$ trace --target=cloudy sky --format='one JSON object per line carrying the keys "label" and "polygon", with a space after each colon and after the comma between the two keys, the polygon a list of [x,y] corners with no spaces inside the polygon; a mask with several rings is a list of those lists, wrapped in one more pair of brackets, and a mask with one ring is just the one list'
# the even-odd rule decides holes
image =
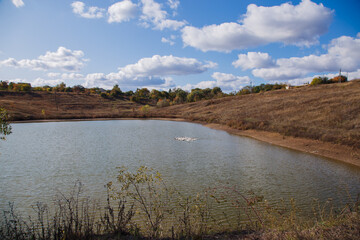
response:
{"label": "cloudy sky", "polygon": [[219,86],[225,91],[236,91],[251,83],[255,84],[281,82],[297,85],[310,81],[316,75],[334,76],[340,69],[351,78],[360,77],[360,0],[292,0],[147,0],[96,0],[90,1],[50,0],[0,0],[0,79],[18,82],[29,82],[33,85],[55,85],[63,81],[69,86],[80,84],[86,87],[97,87],[110,88],[117,83],[122,90],[133,90],[144,87],[160,89],[179,87],[188,90],[195,87],[205,88]]}

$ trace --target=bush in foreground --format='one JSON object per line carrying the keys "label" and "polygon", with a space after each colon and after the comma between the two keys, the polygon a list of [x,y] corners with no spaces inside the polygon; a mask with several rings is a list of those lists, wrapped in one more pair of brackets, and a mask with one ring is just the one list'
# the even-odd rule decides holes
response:
{"label": "bush in foreground", "polygon": [[[53,207],[39,203],[35,205],[36,219],[23,220],[16,212],[13,205],[9,204],[9,210],[4,211],[0,229],[0,239],[9,239],[163,239],[237,239],[241,238],[252,239],[358,239],[360,232],[360,210],[359,201],[355,201],[348,204],[342,209],[335,209],[329,201],[322,204],[315,202],[312,209],[313,215],[309,218],[303,218],[304,214],[297,208],[294,200],[290,200],[290,205],[284,203],[283,207],[273,207],[262,198],[253,194],[246,196],[234,188],[224,187],[220,189],[209,189],[194,196],[188,196],[167,185],[163,180],[160,174],[146,167],[141,167],[135,172],[130,172],[123,168],[119,168],[119,174],[116,181],[107,183],[108,195],[105,208],[101,208],[89,199],[82,196],[81,184],[77,182],[72,193],[68,196],[61,194]],[[231,220],[226,214],[222,217],[214,211],[225,205],[231,206],[236,218]]]}

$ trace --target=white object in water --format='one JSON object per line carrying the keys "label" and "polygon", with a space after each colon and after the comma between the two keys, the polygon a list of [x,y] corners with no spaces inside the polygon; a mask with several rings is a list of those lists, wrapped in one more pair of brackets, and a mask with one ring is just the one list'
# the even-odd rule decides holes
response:
{"label": "white object in water", "polygon": [[175,140],[182,141],[190,142],[198,140],[196,139],[198,138],[184,137],[175,137]]}

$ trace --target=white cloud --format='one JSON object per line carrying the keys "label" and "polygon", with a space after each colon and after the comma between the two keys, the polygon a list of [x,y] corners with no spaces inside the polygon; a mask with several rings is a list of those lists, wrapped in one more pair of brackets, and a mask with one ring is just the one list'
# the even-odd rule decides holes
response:
{"label": "white cloud", "polygon": [[99,87],[103,88],[108,89],[112,88],[115,84],[119,84],[122,87],[139,87],[139,88],[151,86],[162,86],[167,83],[166,78],[158,77],[136,77],[130,78],[132,77],[127,77],[120,72],[118,73],[112,73],[108,74],[100,73],[96,73],[88,74],[85,78],[85,82],[84,87]]}
{"label": "white cloud", "polygon": [[10,79],[6,80],[9,82],[20,83],[28,83],[30,82],[26,79],[18,78],[14,78],[16,79]]}
{"label": "white cloud", "polygon": [[171,45],[172,47],[175,43],[173,40],[165,38],[166,37],[162,37],[161,42],[163,43],[167,43]]}
{"label": "white cloud", "polygon": [[295,6],[290,3],[285,3],[278,6],[269,7],[257,6],[253,4],[248,5],[246,13],[243,18],[239,23],[231,22],[214,25],[205,26],[201,29],[191,26],[187,26],[182,29],[182,38],[185,45],[194,47],[203,51],[214,51],[229,52],[235,49],[244,49],[250,47],[276,42],[281,42],[286,44],[290,44],[306,46],[316,43],[319,36],[328,30],[332,18],[333,12],[321,4],[317,4],[309,0],[302,0],[299,5]]}
{"label": "white cloud", "polygon": [[108,12],[109,16],[108,21],[109,23],[116,22],[120,22],[129,21],[130,19],[135,17],[137,12],[137,5],[133,3],[129,0],[126,0],[115,3],[108,8]]}
{"label": "white cloud", "polygon": [[23,1],[21,0],[12,0],[12,2],[17,8],[21,7],[25,5]]}
{"label": "white cloud", "polygon": [[60,79],[50,79],[36,78],[35,80],[31,82],[31,85],[34,86],[46,86],[44,85],[54,86],[61,83],[62,82],[64,82]]}
{"label": "white cloud", "polygon": [[162,37],[161,42],[164,43],[170,44],[172,47],[175,43],[175,39],[178,38],[174,35],[172,35],[168,38]]}
{"label": "white cloud", "polygon": [[178,0],[168,0],[168,4],[172,10],[173,9],[176,10],[180,4],[180,1]]}
{"label": "white cloud", "polygon": [[178,86],[181,88],[188,91],[195,88],[202,88],[200,89],[209,88],[220,87],[223,91],[228,92],[233,91],[237,91],[244,87],[246,85],[250,83],[250,78],[247,76],[236,76],[232,74],[222,73],[218,72],[214,72],[211,77],[217,81],[202,81],[196,84],[187,84],[184,86]]}
{"label": "white cloud", "polygon": [[184,21],[179,21],[175,20],[167,19],[168,14],[166,11],[162,10],[161,4],[158,3],[153,0],[141,0],[142,4],[142,13],[141,20],[143,21],[143,25],[147,27],[147,26],[152,25],[154,26],[154,29],[161,30],[168,28],[173,30],[177,30],[185,25],[187,23]]}
{"label": "white cloud", "polygon": [[103,73],[94,73],[90,74],[87,74],[85,78],[85,83],[83,84],[85,88],[98,87],[108,89],[115,85],[117,82],[113,80],[107,78],[105,74]]}
{"label": "white cloud", "polygon": [[249,84],[250,82],[250,78],[247,76],[236,76],[232,74],[223,73],[217,72],[216,72],[212,74],[212,79],[213,77],[216,81],[216,86],[218,86],[222,88],[223,90],[228,91],[234,91],[239,90],[244,86]]}
{"label": "white cloud", "polygon": [[64,73],[61,75],[61,79],[66,80],[76,80],[83,79],[84,77],[84,75],[83,74],[75,73]]}
{"label": "white cloud", "polygon": [[56,78],[62,80],[79,80],[84,79],[84,75],[79,73],[62,73],[64,74],[53,72],[51,72],[47,74],[48,77],[53,79]]}
{"label": "white cloud", "polygon": [[232,65],[237,68],[239,67],[243,69],[244,70],[256,68],[264,68],[271,67],[275,65],[275,63],[269,55],[268,53],[254,52],[249,52],[246,54],[239,54],[238,56],[238,60],[234,61]]}
{"label": "white cloud", "polygon": [[250,82],[250,78],[247,76],[236,76],[232,74],[222,73],[218,72],[214,72],[212,75],[212,79],[213,78],[219,82],[224,83],[236,82],[239,83],[243,84],[247,84]]}
{"label": "white cloud", "polygon": [[149,58],[144,58],[140,59],[137,63],[128,65],[120,69],[120,71],[127,76],[136,76],[140,77],[155,76],[184,75],[201,73],[204,72],[210,68],[215,66],[215,64],[211,62],[205,64],[193,58],[186,58],[176,57],[171,55],[165,56],[154,55],[153,57]]}
{"label": "white cloud", "polygon": [[76,1],[71,4],[74,13],[79,15],[84,18],[90,18],[88,19],[95,18],[101,18],[105,15],[104,14],[105,9],[100,8],[93,6],[87,8],[87,11],[84,3],[80,1]]}
{"label": "white cloud", "polygon": [[78,50],[73,51],[64,47],[59,47],[56,52],[51,52],[49,51],[44,55],[39,56],[37,59],[27,59],[17,60],[13,58],[5,59],[7,60],[0,61],[0,66],[7,66],[23,68],[29,68],[33,70],[44,70],[57,69],[67,71],[79,71],[84,65],[87,60],[83,58],[84,54],[82,51]]}
{"label": "white cloud", "polygon": [[56,78],[60,76],[60,73],[57,73],[51,72],[46,75],[51,78]]}
{"label": "white cloud", "polygon": [[173,85],[173,83],[169,77],[173,75],[181,75],[198,74],[206,71],[210,68],[217,66],[217,64],[210,62],[201,62],[193,58],[184,58],[171,56],[164,56],[154,55],[153,57],[140,59],[137,63],[128,65],[119,69],[119,71],[107,74],[101,73],[88,74],[85,78],[86,81],[85,86],[108,86],[107,88],[115,84],[119,84],[123,86],[159,86],[165,87],[169,85]]}
{"label": "white cloud", "polygon": [[333,39],[327,47],[329,51],[325,54],[319,55],[310,55],[302,57],[283,58],[276,60],[276,66],[268,68],[257,68],[252,71],[253,75],[268,80],[289,80],[303,77],[311,73],[337,72],[341,69],[346,72],[353,72],[360,68],[360,39],[346,36],[343,36],[336,39]]}

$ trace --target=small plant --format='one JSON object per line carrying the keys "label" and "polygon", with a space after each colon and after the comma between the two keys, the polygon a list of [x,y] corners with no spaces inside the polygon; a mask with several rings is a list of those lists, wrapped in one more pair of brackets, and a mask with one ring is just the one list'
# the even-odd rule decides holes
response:
{"label": "small plant", "polygon": [[[70,195],[60,194],[54,206],[41,203],[37,203],[33,208],[36,214],[34,218],[30,218],[26,221],[16,212],[13,204],[9,204],[9,209],[3,212],[3,216],[0,220],[0,239],[9,240],[15,239],[22,240],[31,240],[117,239],[177,239],[303,239],[358,239],[360,231],[360,201],[350,198],[350,202],[342,209],[337,209],[333,207],[331,199],[324,203],[315,200],[312,209],[312,214],[305,214],[298,208],[294,199],[289,202],[281,201],[274,205],[269,203],[260,196],[250,192],[245,194],[233,187],[212,188],[194,196],[187,196],[176,190],[167,186],[159,173],[147,167],[143,166],[134,172],[130,172],[124,167],[119,168],[119,174],[115,183],[109,182],[105,209],[83,196],[82,183],[76,182]],[[226,208],[236,215],[230,217],[223,211],[224,218],[219,212]]]}
{"label": "small plant", "polygon": [[0,108],[0,138],[1,140],[5,140],[7,135],[11,134],[12,132],[12,128],[8,122],[9,118],[9,116],[5,108]]}
{"label": "small plant", "polygon": [[147,113],[150,109],[150,106],[149,105],[145,105],[140,108],[140,109],[143,113]]}
{"label": "small plant", "polygon": [[157,103],[157,107],[161,107],[159,108],[164,107],[170,106],[170,100],[166,99],[159,99]]}
{"label": "small plant", "polygon": [[107,93],[103,92],[101,92],[100,94],[100,98],[101,97],[105,99],[109,97],[108,96]]}
{"label": "small plant", "polygon": [[119,168],[119,174],[117,178],[118,187],[114,187],[113,183],[109,182],[107,186],[114,199],[121,199],[124,201],[128,200],[130,202],[138,209],[140,209],[140,213],[141,217],[146,219],[145,223],[146,227],[149,231],[149,235],[156,238],[161,236],[162,231],[162,223],[166,214],[172,212],[168,207],[170,202],[169,193],[162,180],[161,175],[157,172],[153,172],[152,169],[142,166],[134,173],[129,172],[126,168],[123,167]]}

